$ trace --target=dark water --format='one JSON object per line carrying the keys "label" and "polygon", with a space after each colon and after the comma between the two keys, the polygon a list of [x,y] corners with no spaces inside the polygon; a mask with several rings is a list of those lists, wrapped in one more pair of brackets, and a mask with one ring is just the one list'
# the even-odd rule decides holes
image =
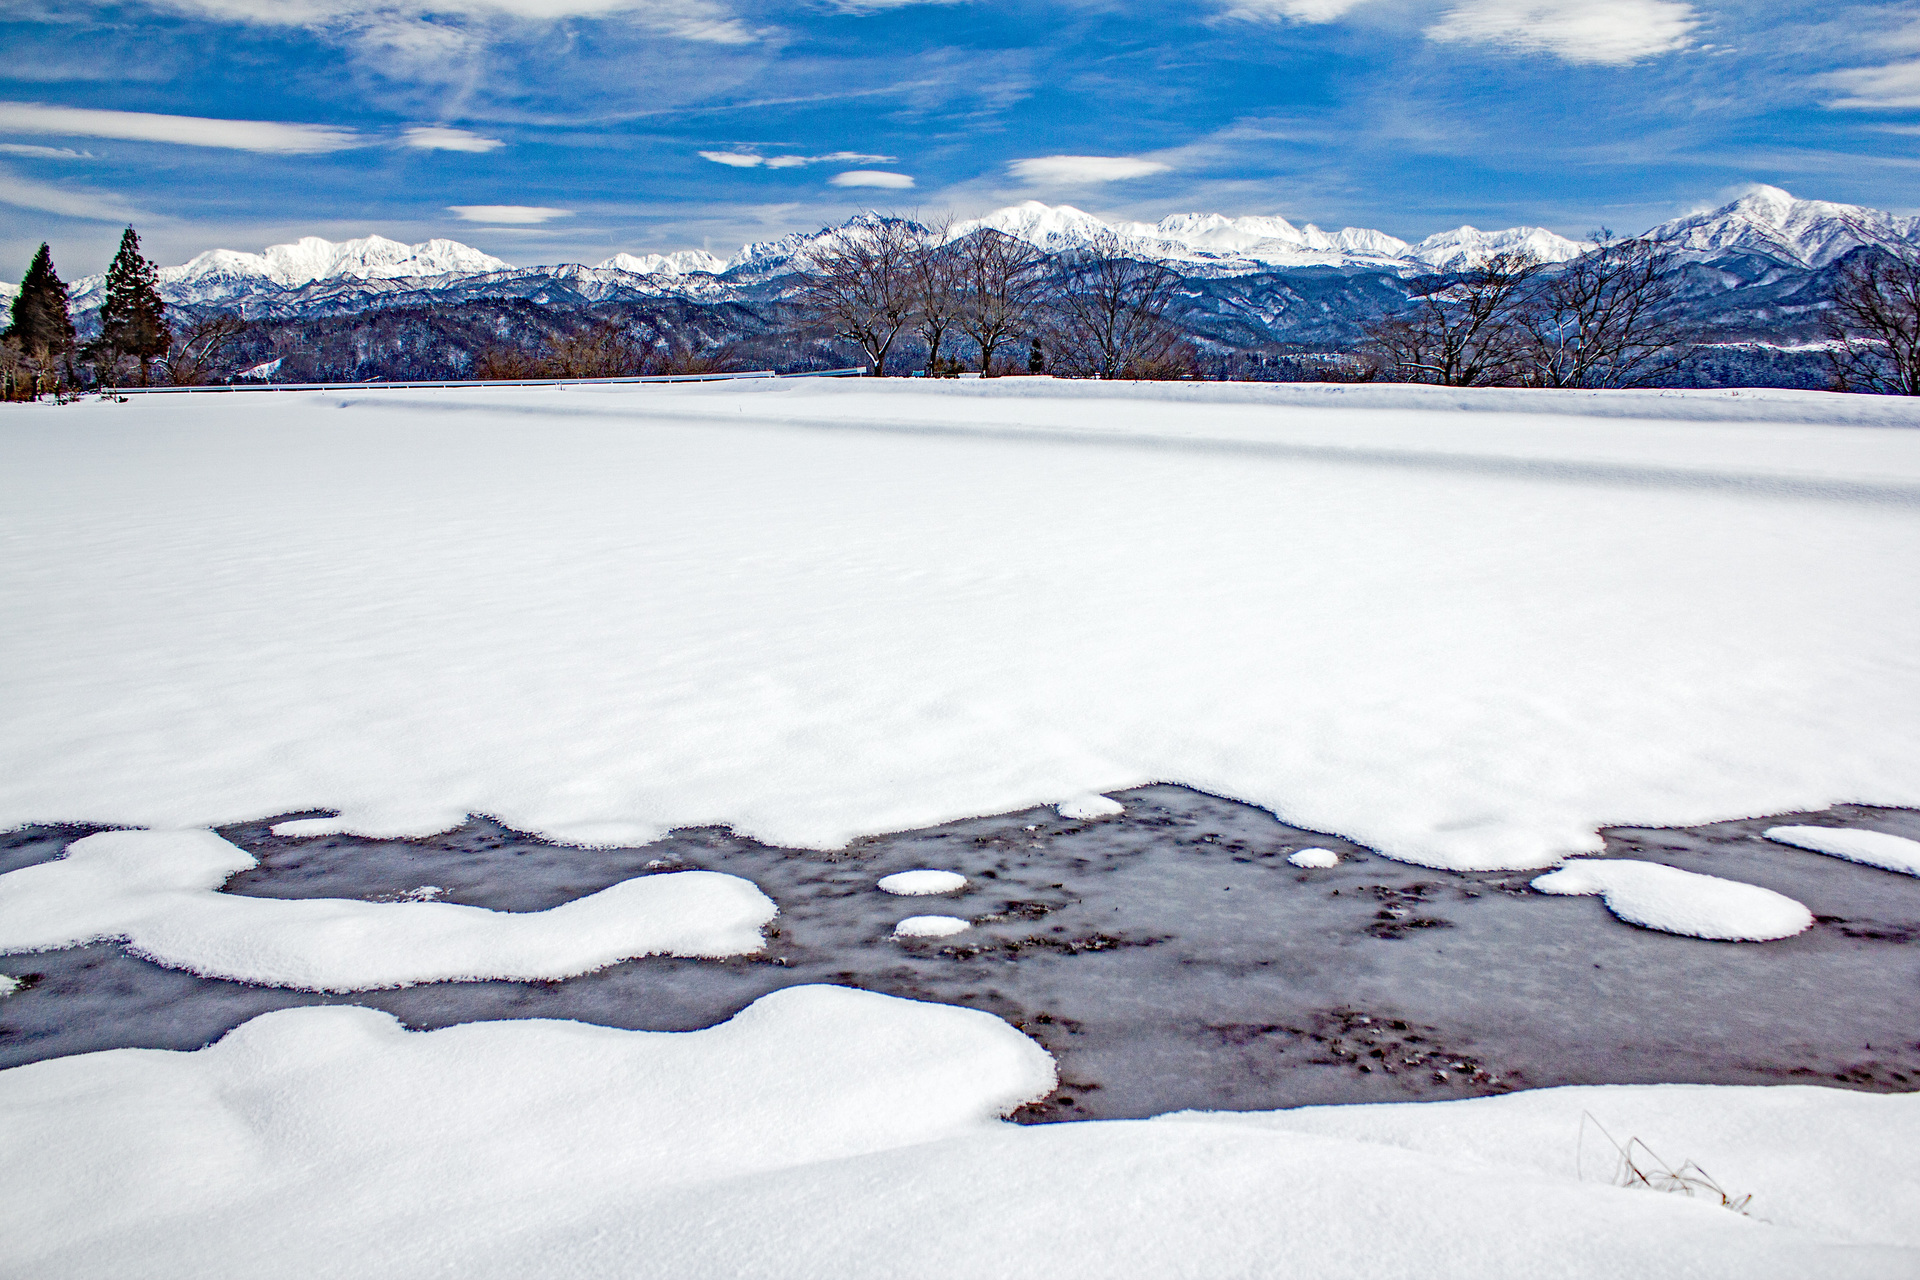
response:
{"label": "dark water", "polygon": [[[1263,810],[1164,784],[1121,794],[1124,817],[1083,823],[1040,809],[880,837],[831,853],[772,848],[719,829],[684,830],[643,848],[592,851],[551,845],[482,819],[430,840],[278,839],[267,828],[290,814],[222,830],[262,862],[225,887],[251,896],[383,898],[440,885],[443,900],[513,911],[541,910],[636,875],[699,867],[750,878],[782,908],[764,955],[723,961],[642,958],[569,981],[445,983],[335,997],[202,979],[130,957],[114,944],[0,958],[0,972],[29,977],[30,986],[0,1000],[0,1067],[116,1046],[194,1049],[268,1009],[323,1003],[367,1004],[422,1029],[481,1019],[548,1017],[662,1031],[708,1027],[781,986],[822,981],[992,1011],[1043,1043],[1059,1059],[1063,1088],[1021,1118],[1137,1117],[1188,1107],[1259,1109],[1313,1103],[1453,1097],[1564,1083],[1823,1083],[1894,1092],[1920,1088],[1920,880],[1766,842],[1758,831],[1786,821],[1862,826],[1920,838],[1920,812],[1855,807],[1674,830],[1612,829],[1607,851],[1764,885],[1807,903],[1821,921],[1800,937],[1764,944],[1716,943],[1661,934],[1617,922],[1597,899],[1544,896],[1526,888],[1532,873],[1448,874],[1396,863],[1339,839],[1284,826]],[[922,866],[960,870],[972,883],[956,895],[898,899],[872,887],[883,874]],[[42,828],[0,836],[0,872],[47,859],[91,828]],[[904,942],[888,936],[896,920],[917,913],[967,916],[976,927],[951,939]],[[1298,871],[1285,856],[1309,845],[1338,849],[1345,861],[1332,871]]]}

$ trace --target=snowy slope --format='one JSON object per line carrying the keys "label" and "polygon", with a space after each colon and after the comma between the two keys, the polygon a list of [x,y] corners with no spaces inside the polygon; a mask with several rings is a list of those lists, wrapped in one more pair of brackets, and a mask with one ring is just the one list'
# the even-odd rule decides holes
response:
{"label": "snowy slope", "polygon": [[1165,262],[1189,274],[1231,275],[1291,267],[1366,267],[1406,272],[1452,267],[1509,249],[1526,248],[1548,261],[1562,261],[1578,255],[1583,246],[1537,227],[1485,233],[1469,226],[1435,235],[1415,246],[1379,231],[1351,227],[1328,233],[1311,224],[1299,228],[1280,217],[1238,217],[1194,213],[1173,215],[1153,224],[1137,222],[1110,223],[1076,208],[1028,201],[955,226],[956,236],[983,226],[1023,239],[1050,253],[1066,252],[1098,242],[1112,243],[1139,258]]}
{"label": "snowy slope", "polygon": [[[1487,1277],[1897,1280],[1920,1271],[1920,1196],[1910,1154],[1920,1139],[1920,1097],[1805,1087],[1610,1086],[1551,1089],[1477,1100],[1021,1126],[997,1118],[1055,1084],[1046,1052],[991,1014],[835,987],[803,986],[765,996],[723,1025],[687,1033],[627,1031],[560,1021],[495,1020],[418,1033],[369,1008],[303,1008],[264,1014],[196,1053],[122,1048],[0,1071],[0,1217],[12,1276],[372,1280],[433,1275],[488,1279],[785,1280],[1109,1280],[1113,1277],[1429,1280]],[[1693,1160],[1750,1202],[1748,1217],[1709,1198],[1626,1188],[1603,1129],[1676,1163]]]}
{"label": "snowy slope", "polygon": [[596,265],[598,269],[619,271],[639,275],[683,275],[696,273],[717,274],[726,269],[727,261],[703,250],[686,250],[667,254],[635,255],[622,252]]}
{"label": "snowy slope", "polygon": [[[173,303],[211,302],[251,292],[292,289],[321,280],[410,280],[486,273],[511,269],[509,263],[455,241],[439,238],[411,246],[375,235],[338,243],[310,236],[293,243],[270,246],[262,254],[216,249],[202,253],[184,265],[160,268],[158,275],[162,296]],[[75,307],[98,307],[103,296],[105,275],[83,277],[69,288]]]}
{"label": "snowy slope", "polygon": [[1920,409],[1901,398],[1794,394],[1597,394],[1378,387],[1143,386],[1008,379],[966,384],[774,382],[610,393],[492,390],[170,398],[15,409],[0,436],[0,827],[33,820],[190,827],[327,807],[357,832],[415,834],[479,813],[560,839],[722,822],[777,843],[816,846],[1167,779],[1264,805],[1293,821],[1434,866],[1538,867],[1599,847],[1598,824],[1677,825],[1854,800],[1920,804],[1920,672],[1911,658],[1920,600],[1903,588],[1920,547]]}
{"label": "snowy slope", "polygon": [[1910,248],[1920,244],[1920,217],[1901,217],[1865,207],[1796,198],[1780,188],[1761,185],[1721,208],[1664,223],[1647,233],[1647,237],[1669,243],[1693,259],[1707,260],[1734,253],[1760,254],[1799,267],[1818,269],[1864,243]]}

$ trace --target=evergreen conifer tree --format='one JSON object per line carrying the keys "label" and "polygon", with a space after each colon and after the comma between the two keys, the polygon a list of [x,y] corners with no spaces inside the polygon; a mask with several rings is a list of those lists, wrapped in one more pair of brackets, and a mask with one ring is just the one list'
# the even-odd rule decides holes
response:
{"label": "evergreen conifer tree", "polygon": [[74,333],[66,290],[52,264],[49,246],[43,242],[32,262],[11,307],[10,323],[0,338],[9,341],[32,370],[35,395],[45,383],[57,381],[59,371],[69,366],[74,346]]}
{"label": "evergreen conifer tree", "polygon": [[109,368],[123,356],[132,356],[139,360],[141,385],[149,385],[150,361],[167,353],[173,337],[164,317],[165,306],[158,294],[156,268],[141,255],[138,234],[129,225],[105,278],[105,299],[101,308],[101,334],[97,348],[106,358]]}

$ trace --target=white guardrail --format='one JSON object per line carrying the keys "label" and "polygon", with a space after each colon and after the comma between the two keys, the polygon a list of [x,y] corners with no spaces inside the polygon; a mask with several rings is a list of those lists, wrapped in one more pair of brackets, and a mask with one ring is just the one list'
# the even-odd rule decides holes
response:
{"label": "white guardrail", "polygon": [[371,390],[390,389],[463,389],[497,387],[594,386],[640,384],[704,382],[749,379],[833,377],[862,376],[866,371],[864,366],[831,370],[781,374],[770,370],[734,373],[635,376],[627,377],[404,382],[380,381],[345,383],[235,383],[182,386],[101,388],[99,395],[131,395],[197,393]]}

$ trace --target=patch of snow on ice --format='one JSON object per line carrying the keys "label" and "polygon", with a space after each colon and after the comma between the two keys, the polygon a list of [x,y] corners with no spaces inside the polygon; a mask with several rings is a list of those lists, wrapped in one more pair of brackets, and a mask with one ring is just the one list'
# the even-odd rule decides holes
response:
{"label": "patch of snow on ice", "polygon": [[11,975],[0,974],[0,996],[10,995],[23,984],[18,978]]}
{"label": "patch of snow on ice", "polygon": [[1299,850],[1288,857],[1287,862],[1296,867],[1310,869],[1326,869],[1339,865],[1340,857],[1335,851],[1322,848],[1308,848]]}
{"label": "patch of snow on ice", "polygon": [[965,887],[968,882],[966,876],[948,870],[920,869],[891,874],[878,881],[876,886],[887,893],[905,896],[914,896],[950,893]]}
{"label": "patch of snow on ice", "polygon": [[938,915],[922,915],[903,919],[895,926],[894,935],[900,937],[923,938],[935,938],[951,936],[971,928],[969,921],[957,917]]}
{"label": "patch of snow on ice", "polygon": [[114,831],[75,841],[64,857],[0,875],[0,952],[35,951],[124,938],[133,951],[162,965],[243,982],[308,990],[353,991],[449,980],[568,978],[635,957],[656,954],[714,958],[756,952],[762,944],[761,928],[776,915],[775,904],[745,879],[701,870],[634,878],[541,912],[510,913],[427,900],[379,903],[336,899],[276,899],[215,893],[232,874],[257,865],[249,854],[208,831]]}
{"label": "patch of snow on ice", "polygon": [[1104,795],[1091,794],[1058,804],[1057,810],[1062,817],[1074,820],[1089,820],[1116,816],[1124,812],[1124,805]]}
{"label": "patch of snow on ice", "polygon": [[1770,840],[1891,871],[1920,876],[1920,842],[1893,834],[1856,829],[1809,826],[1782,826],[1768,829],[1763,834]]}
{"label": "patch of snow on ice", "polygon": [[[263,1015],[195,1053],[126,1049],[64,1057],[0,1072],[0,1189],[12,1272],[45,1280],[127,1274],[155,1278],[337,1275],[392,1280],[433,1272],[477,1280],[555,1280],[586,1275],[835,1277],[1284,1275],[1621,1277],[1686,1275],[1731,1280],[1914,1275],[1920,1268],[1920,1193],[1910,1169],[1920,1138],[1920,1097],[1801,1087],[1616,1086],[1545,1090],[1478,1100],[1019,1127],[996,1118],[1055,1087],[1053,1064],[1038,1046],[987,1013],[816,985],[768,994],[720,1027],[684,1033],[626,1031],[553,1020],[490,1021],[412,1033],[386,1014],[355,1007],[298,1008]],[[1767,1225],[1674,1197],[1633,1194],[1580,1177],[1573,1150],[1583,1113],[1710,1169],[1761,1207]]]}
{"label": "patch of snow on ice", "polygon": [[1600,895],[1610,912],[1627,922],[1670,933],[1722,941],[1767,941],[1793,936],[1813,926],[1813,915],[1802,903],[1766,888],[1643,861],[1624,859],[1575,859],[1552,873],[1533,879],[1532,888],[1553,895]]}

